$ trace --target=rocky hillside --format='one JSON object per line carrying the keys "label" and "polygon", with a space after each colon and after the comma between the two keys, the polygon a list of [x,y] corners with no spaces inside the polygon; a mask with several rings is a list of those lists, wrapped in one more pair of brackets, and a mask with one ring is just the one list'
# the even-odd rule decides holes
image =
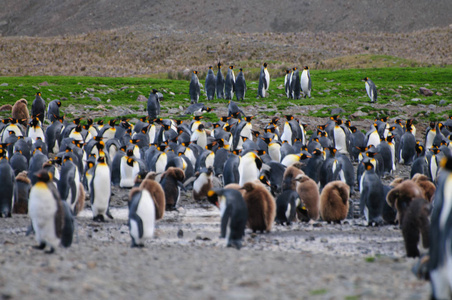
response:
{"label": "rocky hillside", "polygon": [[157,1],[134,0],[130,1],[114,0],[44,0],[38,1],[17,0],[13,1],[2,1],[0,13],[0,36],[49,36],[86,33],[97,30],[107,30],[125,27],[135,27],[151,30],[157,26],[168,29],[195,31],[250,32],[293,32],[306,31],[317,32],[321,31],[330,32],[355,31],[360,32],[408,32],[435,27],[445,27],[452,23],[450,15],[452,8],[452,1],[446,0],[395,1],[391,0],[360,1],[306,0],[301,1],[289,0],[272,1],[268,0],[243,0],[220,1],[195,0],[183,1],[173,0]]}

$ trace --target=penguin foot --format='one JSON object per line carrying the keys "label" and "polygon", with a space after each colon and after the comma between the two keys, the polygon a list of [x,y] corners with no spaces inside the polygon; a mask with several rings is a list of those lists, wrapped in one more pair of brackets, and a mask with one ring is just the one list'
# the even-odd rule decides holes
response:
{"label": "penguin foot", "polygon": [[46,254],[53,254],[55,251],[56,250],[52,247],[51,246],[50,250],[46,251],[43,252]]}
{"label": "penguin foot", "polygon": [[137,244],[133,242],[132,241],[131,248],[144,248],[144,244]]}
{"label": "penguin foot", "polygon": [[104,216],[102,215],[98,215],[94,217],[93,216],[93,221],[100,222],[105,222]]}
{"label": "penguin foot", "polygon": [[43,250],[45,248],[46,244],[44,243],[40,243],[40,244],[36,246],[32,246],[33,249]]}

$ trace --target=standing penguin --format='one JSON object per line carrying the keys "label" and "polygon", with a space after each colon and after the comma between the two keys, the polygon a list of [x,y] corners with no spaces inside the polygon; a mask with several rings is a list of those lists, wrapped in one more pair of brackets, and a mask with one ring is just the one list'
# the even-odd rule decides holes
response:
{"label": "standing penguin", "polygon": [[399,156],[399,162],[402,164],[409,165],[414,161],[416,154],[416,141],[415,136],[410,132],[412,131],[407,130],[402,136],[400,140],[399,153],[398,158]]}
{"label": "standing penguin", "polygon": [[311,89],[312,85],[309,68],[310,67],[306,66],[303,69],[303,71],[301,77],[301,88],[303,93],[303,97],[306,98],[307,97],[311,98]]}
{"label": "standing penguin", "polygon": [[360,187],[360,211],[364,216],[367,222],[368,226],[378,225],[382,225],[383,221],[382,215],[384,206],[385,198],[384,188],[379,176],[375,172],[374,165],[370,162],[365,162],[364,165],[365,169],[364,173],[361,178]]}
{"label": "standing penguin", "polygon": [[284,80],[284,86],[286,95],[288,99],[292,98],[291,91],[291,81],[292,73],[290,68],[286,70],[286,72]]}
{"label": "standing penguin", "polygon": [[225,81],[224,77],[221,71],[221,67],[222,65],[220,61],[217,66],[218,66],[218,70],[216,78],[216,95],[217,99],[224,99],[224,95]]}
{"label": "standing penguin", "polygon": [[76,215],[83,209],[84,205],[84,192],[80,192],[83,187],[80,181],[80,177],[78,169],[76,165],[71,158],[65,157],[61,169],[60,178],[57,185],[58,186],[58,190],[62,200],[67,202],[69,204],[74,215]]}
{"label": "standing penguin", "polygon": [[349,187],[347,184],[341,181],[331,181],[324,187],[320,196],[320,215],[323,220],[329,222],[339,222],[345,219],[348,213],[349,207],[349,193],[350,195]]}
{"label": "standing penguin", "polygon": [[55,186],[52,181],[51,175],[46,170],[42,170],[36,174],[37,182],[31,187],[28,208],[28,213],[30,217],[35,234],[35,238],[39,245],[33,247],[37,249],[44,250],[48,246],[51,248],[46,253],[53,253],[60,242],[61,238],[68,239],[62,235],[67,233],[63,230],[65,217],[64,212],[63,203]]}
{"label": "standing penguin", "polygon": [[318,187],[315,181],[305,175],[298,175],[294,180],[298,182],[296,189],[300,199],[301,203],[301,207],[297,210],[299,219],[303,221],[316,220],[319,218],[320,202],[320,197]]}
{"label": "standing penguin", "polygon": [[60,113],[59,108],[60,108],[62,103],[61,102],[60,100],[54,100],[50,102],[49,103],[47,109],[47,119],[52,122],[56,121],[60,116]]}
{"label": "standing penguin", "polygon": [[216,86],[216,78],[213,71],[212,66],[209,66],[205,81],[205,89],[207,96],[207,100],[213,100],[215,96]]}
{"label": "standing penguin", "polygon": [[2,151],[0,159],[0,180],[1,184],[0,193],[0,217],[11,217],[11,215],[16,196],[16,184],[15,175],[13,170],[9,164],[8,160]]}
{"label": "standing penguin", "polygon": [[31,187],[31,182],[27,175],[27,171],[24,171],[19,173],[16,177],[17,198],[14,204],[13,211],[13,213],[18,214],[27,214],[28,212],[28,206],[29,194]]}
{"label": "standing penguin", "polygon": [[291,94],[291,98],[296,99],[300,99],[301,97],[301,90],[302,92],[300,73],[299,75],[299,70],[295,67],[293,68],[293,72],[291,75],[291,81],[290,79],[291,85],[290,90]]}
{"label": "standing penguin", "polygon": [[238,101],[244,100],[246,93],[247,88],[246,83],[246,82],[242,67],[241,69],[240,67],[240,71],[236,78],[235,85],[235,90],[237,102]]}
{"label": "standing penguin", "polygon": [[120,159],[120,179],[119,186],[123,188],[129,188],[133,187],[134,183],[134,180],[136,176],[139,172],[140,171],[140,167],[138,162],[136,158],[133,157],[132,153],[127,153],[127,155],[122,156]]}
{"label": "standing penguin", "polygon": [[197,177],[193,183],[193,199],[197,201],[205,199],[207,196],[207,192],[213,188],[213,169],[214,168],[210,167],[208,169],[204,168],[199,172]]}
{"label": "standing penguin", "polygon": [[444,158],[441,162],[441,171],[438,177],[438,181],[437,188],[434,199],[433,210],[431,216],[430,243],[429,254],[430,258],[429,265],[430,279],[432,287],[432,299],[450,299],[452,295],[452,254],[451,250],[452,240],[452,194],[451,190],[452,184],[452,158]]}
{"label": "standing penguin", "polygon": [[16,102],[12,108],[12,118],[22,120],[24,120],[26,124],[27,123],[29,118],[30,118],[29,113],[29,111],[27,107],[28,103],[26,99],[21,99],[17,101]]}
{"label": "standing penguin", "polygon": [[165,194],[166,206],[167,211],[177,210],[176,207],[180,197],[180,185],[184,182],[185,176],[183,170],[179,168],[173,167],[169,167],[163,174],[161,178],[161,184]]}
{"label": "standing penguin", "polygon": [[160,100],[157,94],[157,90],[153,88],[149,96],[147,103],[148,116],[149,120],[153,120],[157,118],[160,113]]}
{"label": "standing penguin", "polygon": [[111,195],[111,175],[109,166],[107,165],[105,157],[101,156],[98,159],[97,163],[94,167],[94,169],[90,185],[90,193],[91,205],[93,213],[93,221],[105,221],[106,215],[113,220],[113,218],[109,211],[109,207]]}
{"label": "standing penguin", "polygon": [[275,218],[276,212],[276,206],[275,201],[272,195],[265,187],[262,183],[258,182],[248,182],[243,185],[242,189],[246,191],[244,195],[244,199],[248,209],[248,227],[254,232],[258,231],[263,232],[270,232]]}
{"label": "standing penguin", "polygon": [[44,122],[45,110],[45,102],[42,98],[41,96],[41,92],[37,92],[36,95],[36,96],[32,104],[32,111],[31,109],[32,116],[37,117],[38,117],[42,124]]}
{"label": "standing penguin", "polygon": [[232,189],[217,189],[208,191],[208,200],[220,209],[221,221],[220,227],[221,229],[220,238],[227,238],[227,247],[232,247],[238,249],[242,248],[242,240],[245,233],[245,229],[248,218],[248,211],[247,206],[240,192]]}
{"label": "standing penguin", "polygon": [[267,69],[267,63],[265,62],[261,68],[260,72],[258,88],[258,93],[257,98],[262,97],[260,98],[264,98],[266,97],[266,93],[268,90],[270,81],[270,77],[269,73]]}
{"label": "standing penguin", "polygon": [[157,173],[149,172],[141,183],[140,186],[141,189],[146,189],[150,194],[155,206],[155,219],[157,220],[162,219],[165,211],[165,195],[164,191],[162,187],[155,179]]}
{"label": "standing penguin", "polygon": [[230,100],[232,101],[235,90],[235,75],[233,70],[234,66],[232,65],[230,65],[226,76],[225,83],[225,99]]}
{"label": "standing penguin", "polygon": [[259,178],[260,170],[262,167],[262,160],[258,157],[256,153],[251,151],[241,157],[239,167],[238,165],[239,179],[239,185],[242,186],[247,182],[253,181]]}
{"label": "standing penguin", "polygon": [[197,78],[198,71],[194,70],[192,75],[189,87],[189,92],[191,103],[192,104],[198,103],[199,98],[200,94],[200,83],[198,77]]}
{"label": "standing penguin", "polygon": [[371,99],[371,103],[377,102],[377,90],[375,85],[371,79],[368,78],[370,77],[366,77],[362,80],[365,81],[365,86],[368,97]]}
{"label": "standing penguin", "polygon": [[132,241],[131,246],[134,247],[144,247],[144,240],[148,239],[153,237],[155,224],[155,208],[153,199],[147,189],[139,188],[134,188],[130,191],[128,204],[129,212],[129,218],[128,222],[129,230]]}

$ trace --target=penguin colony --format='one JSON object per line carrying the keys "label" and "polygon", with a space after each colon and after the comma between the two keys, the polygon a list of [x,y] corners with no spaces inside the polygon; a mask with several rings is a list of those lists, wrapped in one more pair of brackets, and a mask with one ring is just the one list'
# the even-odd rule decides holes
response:
{"label": "penguin colony", "polygon": [[[408,257],[427,256],[427,276],[432,282],[433,298],[446,299],[451,297],[452,270],[452,160],[450,156],[452,120],[431,124],[423,140],[416,140],[416,129],[412,120],[390,122],[387,118],[376,119],[365,135],[348,121],[335,115],[313,129],[313,134],[308,138],[305,131],[308,125],[288,114],[283,121],[276,116],[263,128],[253,128],[252,117],[245,114],[232,99],[233,93],[239,101],[245,97],[246,85],[242,70],[236,78],[231,65],[224,79],[219,62],[216,78],[211,67],[206,78],[205,87],[208,99],[223,97],[229,99],[228,114],[214,124],[203,123],[199,114],[189,123],[159,118],[162,95],[155,89],[151,91],[148,102],[148,115],[133,124],[126,120],[94,121],[88,118],[83,125],[81,117],[68,122],[60,112],[61,101],[53,101],[46,106],[40,92],[36,93],[29,118],[26,99],[19,100],[13,111],[13,117],[3,120],[0,126],[0,176],[3,182],[0,200],[0,217],[11,217],[12,213],[29,213],[39,250],[48,248],[51,253],[59,246],[71,246],[74,229],[74,218],[84,207],[85,193],[89,196],[94,221],[105,221],[113,217],[109,210],[112,184],[131,189],[128,201],[131,243],[132,247],[144,247],[146,239],[152,238],[156,221],[163,218],[165,211],[177,210],[181,191],[191,189],[195,201],[207,200],[220,208],[221,220],[220,233],[230,247],[241,249],[246,226],[252,231],[270,232],[274,223],[288,224],[298,221],[313,221],[342,222],[350,212],[349,196],[360,191],[360,213],[368,226],[398,224],[402,232]],[[285,80],[286,95],[290,98],[311,97],[311,83],[309,68],[304,67],[301,77],[297,69],[287,70]],[[189,89],[192,104],[185,113],[196,114],[211,110],[199,102],[201,84],[194,70]],[[381,178],[395,171],[398,164],[411,165],[411,180],[396,179],[390,186],[383,185]],[[262,65],[257,96],[265,97],[270,82],[266,63]],[[376,101],[376,86],[366,76],[366,89],[372,102]],[[50,125],[43,127],[44,116]],[[356,173],[351,162],[357,164]]]}

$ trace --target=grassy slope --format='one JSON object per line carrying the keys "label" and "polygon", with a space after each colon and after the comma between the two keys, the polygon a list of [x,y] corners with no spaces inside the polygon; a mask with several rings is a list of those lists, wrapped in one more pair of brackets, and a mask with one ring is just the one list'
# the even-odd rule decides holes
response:
{"label": "grassy slope", "polygon": [[[270,110],[267,114],[286,109],[291,106],[318,104],[330,106],[339,106],[345,110],[347,115],[360,110],[370,114],[368,118],[374,117],[377,112],[370,104],[365,93],[364,83],[360,80],[368,75],[376,84],[379,94],[379,103],[383,104],[393,101],[401,101],[406,104],[417,105],[421,102],[414,102],[410,99],[417,98],[422,99],[422,104],[438,104],[440,100],[445,100],[447,105],[452,104],[452,66],[444,67],[396,68],[351,69],[334,71],[330,70],[311,70],[311,76],[313,84],[313,97],[309,100],[294,100],[288,101],[284,95],[282,69],[272,70],[272,81],[269,92],[269,97],[264,100],[255,98],[257,91],[257,81],[247,81],[248,90],[245,102],[249,105],[265,103]],[[163,111],[181,106],[185,108],[189,105],[188,88],[189,82],[185,80],[178,80],[138,77],[140,78],[129,78],[44,76],[26,77],[0,77],[0,85],[7,82],[8,86],[0,86],[0,105],[13,103],[22,97],[28,100],[30,109],[36,92],[41,91],[45,100],[61,99],[63,103],[62,111],[68,104],[90,106],[94,111],[99,104],[104,105],[107,109],[115,106],[126,105],[134,111],[145,106],[145,102],[136,102],[137,97],[141,94],[147,97],[151,88],[155,88],[164,94]],[[419,94],[419,88],[423,86],[442,94],[429,97],[424,97]],[[328,116],[328,112],[324,110],[310,112],[312,116],[321,117]],[[397,115],[398,111],[386,111],[380,108],[378,112],[386,112],[390,115]],[[93,101],[91,97],[98,97],[102,101]],[[2,112],[1,117],[9,116],[8,112]],[[435,115],[429,114],[429,119],[436,119]],[[49,84],[46,86],[38,85],[45,81]],[[228,103],[225,99],[214,103]],[[215,115],[211,113],[211,119],[215,120]],[[204,94],[199,102],[205,101]],[[202,83],[205,79],[199,78]]]}

